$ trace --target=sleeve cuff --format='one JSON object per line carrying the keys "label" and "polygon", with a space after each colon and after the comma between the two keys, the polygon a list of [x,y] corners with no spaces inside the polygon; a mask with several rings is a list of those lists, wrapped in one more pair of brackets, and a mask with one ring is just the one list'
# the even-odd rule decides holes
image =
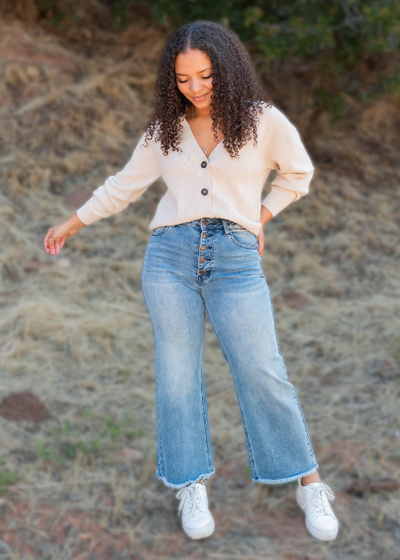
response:
{"label": "sleeve cuff", "polygon": [[261,204],[267,208],[271,213],[274,217],[282,210],[292,202],[296,200],[298,196],[296,192],[287,190],[276,186],[272,186],[269,194],[262,200]]}
{"label": "sleeve cuff", "polygon": [[89,225],[101,219],[102,217],[103,216],[98,216],[94,214],[91,212],[89,204],[90,200],[88,202],[84,204],[81,208],[78,209],[76,213],[77,213],[78,217],[85,225]]}

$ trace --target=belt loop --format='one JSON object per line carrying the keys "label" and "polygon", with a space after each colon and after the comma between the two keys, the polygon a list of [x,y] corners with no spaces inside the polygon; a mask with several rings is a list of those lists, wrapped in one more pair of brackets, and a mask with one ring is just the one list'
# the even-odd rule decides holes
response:
{"label": "belt loop", "polygon": [[226,219],[221,219],[224,229],[225,234],[228,235],[230,231],[228,224]]}

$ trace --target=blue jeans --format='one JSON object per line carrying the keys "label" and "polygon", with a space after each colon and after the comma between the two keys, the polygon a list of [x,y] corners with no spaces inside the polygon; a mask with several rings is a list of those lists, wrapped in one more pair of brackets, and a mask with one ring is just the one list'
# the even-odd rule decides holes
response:
{"label": "blue jeans", "polygon": [[203,349],[206,313],[217,336],[232,373],[243,423],[252,480],[268,484],[289,482],[312,473],[318,468],[298,398],[293,386],[288,380],[283,359],[279,351],[269,290],[263,274],[256,236],[236,223],[223,219],[205,218],[177,225],[161,227],[154,230],[147,247],[142,270],[142,288],[154,331],[156,356],[157,442],[157,477],[170,487],[180,488],[202,477],[207,478],[214,473],[203,370]]}

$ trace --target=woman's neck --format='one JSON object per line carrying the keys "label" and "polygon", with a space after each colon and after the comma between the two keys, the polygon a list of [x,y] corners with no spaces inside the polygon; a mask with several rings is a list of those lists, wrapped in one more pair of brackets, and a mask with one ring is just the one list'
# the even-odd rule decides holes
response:
{"label": "woman's neck", "polygon": [[210,106],[203,108],[197,108],[193,105],[188,109],[188,114],[189,118],[196,118],[194,119],[208,117],[210,116],[211,106]]}

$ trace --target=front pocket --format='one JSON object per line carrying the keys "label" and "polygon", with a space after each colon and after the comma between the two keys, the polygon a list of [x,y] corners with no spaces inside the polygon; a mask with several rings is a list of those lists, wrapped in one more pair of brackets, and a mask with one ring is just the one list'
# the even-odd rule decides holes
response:
{"label": "front pocket", "polygon": [[170,229],[171,226],[162,226],[154,229],[152,235],[154,236],[158,236],[162,235],[167,232],[169,228]]}
{"label": "front pocket", "polygon": [[258,249],[258,242],[257,238],[254,234],[247,230],[243,228],[244,229],[238,229],[230,230],[229,236],[235,244],[241,247],[245,248],[254,249]]}

